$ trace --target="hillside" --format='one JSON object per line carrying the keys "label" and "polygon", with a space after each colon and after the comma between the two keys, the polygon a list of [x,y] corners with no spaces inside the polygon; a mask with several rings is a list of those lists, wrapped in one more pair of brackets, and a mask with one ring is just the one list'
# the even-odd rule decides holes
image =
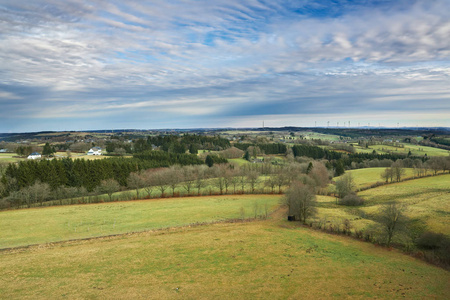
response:
{"label": "hillside", "polygon": [[286,221],[269,220],[249,223],[221,224],[148,233],[60,244],[9,252],[0,252],[0,273],[2,280],[0,291],[3,297],[10,299],[86,298],[181,299],[209,299],[213,298],[242,299],[283,299],[372,298],[445,299],[450,292],[448,272],[397,252],[391,251],[344,237],[330,235],[300,227],[296,227]]}

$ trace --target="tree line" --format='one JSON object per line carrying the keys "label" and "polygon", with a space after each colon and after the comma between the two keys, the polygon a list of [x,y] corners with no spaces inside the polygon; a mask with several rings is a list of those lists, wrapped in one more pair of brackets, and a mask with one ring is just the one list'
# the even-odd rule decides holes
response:
{"label": "tree line", "polygon": [[[82,185],[68,185],[68,182],[61,181],[57,184],[48,182],[38,179],[28,185],[18,188],[18,180],[9,178],[10,183],[14,184],[16,188],[10,191],[9,196],[4,199],[3,206],[28,207],[43,203],[48,201],[57,200],[55,204],[67,204],[66,199],[78,199],[76,203],[88,203],[101,199],[95,195],[104,194],[108,195],[107,201],[113,201],[113,194],[119,191],[128,190],[135,190],[134,199],[171,196],[217,194],[237,194],[266,192],[275,193],[282,193],[284,188],[294,181],[299,181],[312,186],[325,187],[330,179],[330,174],[324,165],[319,162],[313,162],[313,167],[309,168],[304,164],[294,163],[284,166],[274,166],[270,163],[264,164],[250,164],[239,167],[227,164],[216,164],[211,167],[204,165],[173,165],[168,168],[148,169],[130,169],[122,173],[120,182],[115,176],[103,177],[98,175],[97,179],[98,185],[87,188]],[[117,195],[115,200],[131,199],[126,193]],[[68,162],[71,160],[59,160],[59,162]],[[53,160],[45,162],[56,164]],[[76,160],[71,163],[82,164]]]}
{"label": "tree line", "polygon": [[88,191],[92,191],[98,186],[102,180],[111,178],[117,181],[121,186],[127,186],[127,178],[131,172],[154,168],[168,167],[175,164],[182,165],[194,165],[205,163],[195,155],[168,153],[160,151],[150,151],[138,154],[135,154],[134,158],[110,158],[98,160],[90,160],[65,158],[61,159],[45,160],[30,160],[22,161],[17,164],[9,164],[1,180],[5,187],[3,190],[3,196],[7,196],[10,192],[19,190],[25,187],[31,186],[37,181],[48,184],[53,191],[59,186],[78,187],[84,187]]}
{"label": "tree line", "polygon": [[251,147],[257,147],[265,154],[285,154],[287,150],[287,148],[286,144],[278,143],[263,143],[265,144],[260,143],[256,144],[248,143],[237,143],[233,146],[244,151],[246,151]]}

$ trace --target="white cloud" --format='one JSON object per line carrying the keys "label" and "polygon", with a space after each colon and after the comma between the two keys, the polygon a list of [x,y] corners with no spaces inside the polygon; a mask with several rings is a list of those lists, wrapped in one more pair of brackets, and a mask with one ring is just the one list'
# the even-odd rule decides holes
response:
{"label": "white cloud", "polygon": [[[355,6],[337,16],[320,17],[294,13],[285,1],[251,1],[223,0],[210,2],[194,1],[94,1],[87,4],[77,1],[36,0],[7,2],[0,11],[2,42],[0,46],[0,85],[11,87],[9,94],[0,94],[0,98],[21,99],[38,104],[34,116],[48,118],[110,115],[125,110],[159,109],[160,114],[194,116],[227,115],[244,105],[283,107],[277,114],[288,114],[294,109],[338,111],[345,107],[362,112],[372,109],[410,109],[388,104],[415,100],[410,111],[420,109],[419,100],[428,99],[424,106],[447,108],[445,94],[450,92],[448,85],[450,78],[450,22],[448,1],[408,2],[385,9],[374,7]],[[23,94],[22,87],[41,90],[39,95]],[[298,8],[300,12],[311,3],[301,2]],[[242,114],[254,115],[255,108]],[[65,107],[71,102],[84,104]],[[24,108],[14,113],[24,113]],[[317,99],[313,104],[309,99]]]}

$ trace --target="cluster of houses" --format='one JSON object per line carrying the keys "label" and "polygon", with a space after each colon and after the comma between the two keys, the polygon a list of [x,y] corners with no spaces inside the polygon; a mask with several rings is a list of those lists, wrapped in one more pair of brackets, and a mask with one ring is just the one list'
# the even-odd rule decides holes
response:
{"label": "cluster of houses", "polygon": [[[99,147],[92,147],[87,153],[87,155],[102,155],[102,149]],[[37,152],[33,152],[26,158],[29,159],[38,159],[42,158],[42,156],[41,154]]]}

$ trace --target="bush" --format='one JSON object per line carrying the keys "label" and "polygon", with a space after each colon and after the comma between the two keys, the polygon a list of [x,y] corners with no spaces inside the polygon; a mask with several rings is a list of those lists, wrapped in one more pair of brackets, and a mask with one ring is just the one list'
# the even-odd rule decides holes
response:
{"label": "bush", "polygon": [[340,198],[338,202],[340,205],[351,206],[359,206],[364,204],[364,199],[360,197],[353,193],[345,196],[345,197],[341,199]]}
{"label": "bush", "polygon": [[416,245],[420,248],[424,250],[423,254],[426,261],[442,266],[446,268],[450,268],[450,239],[443,234],[441,234],[430,232],[424,232],[416,241]]}
{"label": "bush", "polygon": [[432,232],[425,232],[416,240],[416,244],[418,248],[425,249],[436,249],[443,248],[446,246],[450,245],[450,239],[446,238],[444,234],[440,234]]}

